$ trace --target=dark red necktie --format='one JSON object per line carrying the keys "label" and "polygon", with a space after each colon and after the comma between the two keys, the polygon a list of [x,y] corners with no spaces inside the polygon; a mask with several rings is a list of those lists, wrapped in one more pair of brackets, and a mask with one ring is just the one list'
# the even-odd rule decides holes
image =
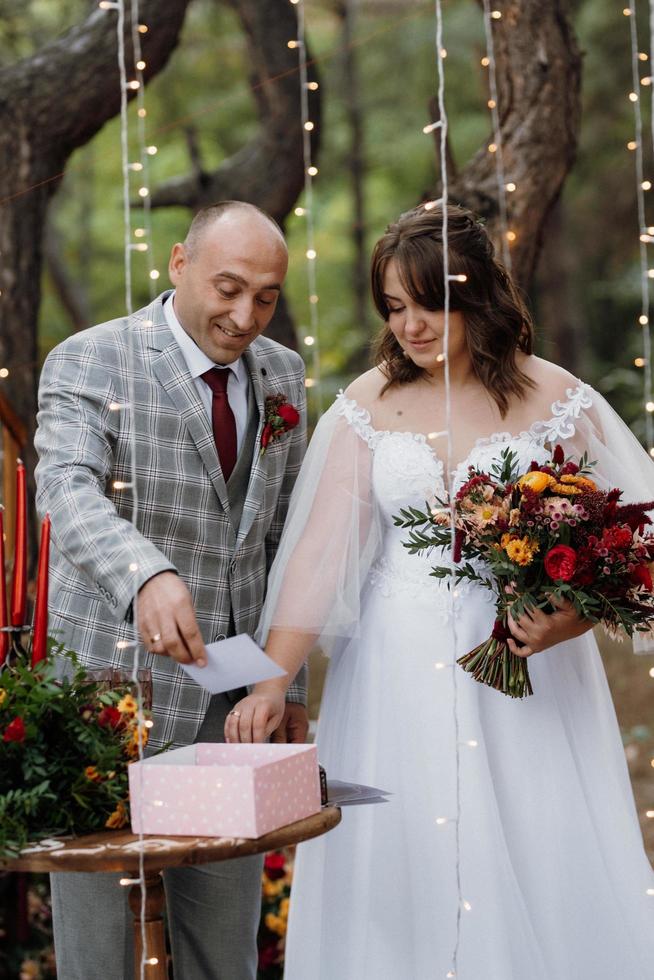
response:
{"label": "dark red necktie", "polygon": [[214,437],[224,479],[226,483],[234,468],[237,457],[237,436],[235,419],[227,397],[227,384],[231,373],[230,369],[213,368],[200,375],[206,384],[210,387],[213,393],[212,404],[212,424]]}

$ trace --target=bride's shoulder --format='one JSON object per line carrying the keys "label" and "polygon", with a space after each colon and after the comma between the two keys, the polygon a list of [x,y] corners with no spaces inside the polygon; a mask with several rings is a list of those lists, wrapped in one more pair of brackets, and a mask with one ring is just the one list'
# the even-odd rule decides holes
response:
{"label": "bride's shoulder", "polygon": [[543,410],[549,409],[555,402],[565,402],[583,387],[583,383],[574,375],[559,365],[534,355],[525,355],[517,365],[531,381],[533,385],[527,397],[540,405]]}
{"label": "bride's shoulder", "polygon": [[380,397],[382,389],[388,380],[380,368],[375,367],[358,377],[348,385],[344,392],[345,398],[356,403],[361,408],[366,408],[369,412]]}

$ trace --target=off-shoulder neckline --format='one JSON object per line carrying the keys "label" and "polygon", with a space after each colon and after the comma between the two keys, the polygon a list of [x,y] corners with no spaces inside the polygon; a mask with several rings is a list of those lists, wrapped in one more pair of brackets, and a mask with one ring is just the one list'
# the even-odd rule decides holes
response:
{"label": "off-shoulder neckline", "polygon": [[[549,441],[548,434],[555,433],[555,438],[570,438],[574,433],[574,426],[571,422],[571,418],[578,418],[582,410],[591,406],[594,391],[590,385],[578,379],[577,385],[566,389],[565,398],[556,400],[551,405],[551,418],[536,421],[529,428],[518,433],[513,433],[507,430],[500,430],[478,438],[462,461],[452,471],[457,472],[466,464],[474,451],[485,446],[517,439],[529,439],[540,442]],[[412,432],[408,430],[379,430],[372,426],[370,412],[358,404],[356,400],[347,397],[342,389],[337,394],[334,405],[341,408],[360,435],[374,448],[381,438],[392,435],[403,436],[425,446],[439,463],[442,459],[429,442],[427,434]]]}

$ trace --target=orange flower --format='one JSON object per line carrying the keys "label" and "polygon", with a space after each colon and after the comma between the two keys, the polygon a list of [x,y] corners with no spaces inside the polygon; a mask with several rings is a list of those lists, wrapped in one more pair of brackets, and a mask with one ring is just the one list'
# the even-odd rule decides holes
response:
{"label": "orange flower", "polygon": [[587,477],[579,475],[567,474],[560,477],[560,483],[578,487],[583,492],[597,491],[597,486],[592,480]]}
{"label": "orange flower", "polygon": [[543,492],[555,482],[553,477],[548,474],[537,471],[531,471],[518,479],[517,484],[520,489],[527,488],[538,494]]}
{"label": "orange flower", "polygon": [[86,767],[84,771],[86,778],[93,782],[99,783],[103,781],[103,775],[98,771],[96,766],[91,765]]}
{"label": "orange flower", "polygon": [[118,710],[123,714],[134,716],[138,710],[137,702],[131,694],[125,694],[118,703]]}
{"label": "orange flower", "polygon": [[554,482],[550,489],[557,494],[561,494],[568,496],[578,495],[582,493],[581,489],[572,485],[564,485],[564,484]]}
{"label": "orange flower", "polygon": [[128,821],[126,806],[124,802],[119,801],[113,813],[106,819],[105,826],[109,829],[120,829],[126,825]]}

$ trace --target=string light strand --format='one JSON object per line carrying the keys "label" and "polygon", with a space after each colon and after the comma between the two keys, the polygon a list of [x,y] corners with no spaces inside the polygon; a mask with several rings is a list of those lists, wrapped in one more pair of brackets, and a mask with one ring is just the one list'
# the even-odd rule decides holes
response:
{"label": "string light strand", "polygon": [[510,241],[514,240],[516,234],[511,232],[509,227],[507,201],[507,187],[504,164],[503,140],[500,123],[496,62],[495,58],[492,22],[499,19],[493,15],[501,12],[491,9],[490,0],[483,0],[483,17],[486,40],[486,57],[489,76],[489,86],[490,98],[488,103],[491,114],[493,137],[492,143],[498,189],[498,204],[500,223],[503,262],[510,275],[512,271],[512,263],[510,251]]}
{"label": "string light strand", "polygon": [[305,13],[304,0],[289,0],[297,9],[297,37],[294,44],[298,51],[301,101],[300,102],[303,150],[304,182],[304,193],[303,206],[295,209],[296,215],[305,217],[306,237],[306,260],[310,322],[310,332],[303,337],[305,345],[309,347],[311,352],[311,375],[307,377],[305,383],[308,389],[315,389],[314,404],[317,416],[322,414],[323,401],[321,379],[320,336],[316,265],[317,253],[315,245],[315,228],[313,206],[313,178],[319,173],[312,160],[311,135],[315,123],[310,119],[309,104],[309,91],[318,87],[318,82],[309,82],[306,50]]}
{"label": "string light strand", "polygon": [[644,191],[645,187],[643,157],[643,124],[640,100],[640,82],[638,41],[635,0],[630,0],[630,6],[623,11],[629,20],[632,61],[632,92],[628,95],[633,106],[635,129],[635,161],[637,208],[639,231],[639,253],[641,273],[641,313],[639,319],[642,331],[643,400],[643,406],[645,410],[645,433],[648,451],[654,455],[654,421],[646,406],[652,399],[651,337],[649,323],[649,309],[650,301],[647,245],[649,236],[646,224]]}

